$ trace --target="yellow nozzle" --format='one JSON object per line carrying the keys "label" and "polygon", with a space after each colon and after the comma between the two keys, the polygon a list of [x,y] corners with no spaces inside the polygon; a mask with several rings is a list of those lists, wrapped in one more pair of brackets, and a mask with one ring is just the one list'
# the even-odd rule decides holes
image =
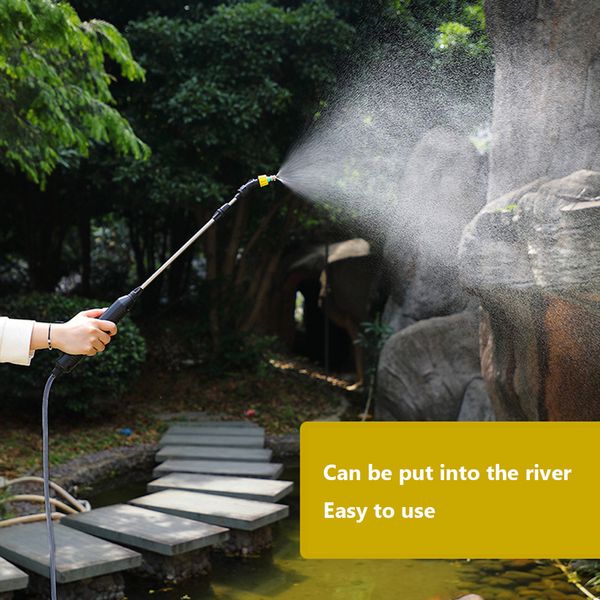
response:
{"label": "yellow nozzle", "polygon": [[258,180],[260,187],[264,187],[268,186],[270,182],[276,181],[276,176],[274,176],[260,175],[259,177],[258,175]]}

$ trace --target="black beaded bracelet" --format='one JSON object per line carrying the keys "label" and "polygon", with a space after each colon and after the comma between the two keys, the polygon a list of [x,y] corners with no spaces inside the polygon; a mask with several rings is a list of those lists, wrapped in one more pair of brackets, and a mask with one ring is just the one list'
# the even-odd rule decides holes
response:
{"label": "black beaded bracelet", "polygon": [[49,322],[48,333],[48,349],[51,350],[52,350],[51,336],[51,328],[52,324],[50,323]]}

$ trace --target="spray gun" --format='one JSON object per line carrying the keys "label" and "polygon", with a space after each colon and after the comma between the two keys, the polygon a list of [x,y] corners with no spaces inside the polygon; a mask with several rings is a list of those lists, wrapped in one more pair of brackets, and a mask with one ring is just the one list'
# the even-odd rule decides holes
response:
{"label": "spray gun", "polygon": [[[196,233],[143,283],[128,294],[117,299],[99,318],[116,323],[122,319],[131,309],[144,290],[174,262],[239,200],[246,195],[253,189],[265,187],[278,180],[277,176],[262,175],[249,181],[240,187],[234,197],[228,202],[219,207],[208,222]],[[56,581],[56,549],[52,517],[52,508],[50,504],[48,408],[50,391],[54,381],[63,375],[72,371],[84,357],[63,354],[57,361],[53,370],[46,383],[44,390],[42,408],[43,462],[43,468],[45,511],[48,530],[50,573],[50,582],[51,600],[57,600]]]}
{"label": "spray gun", "polygon": [[[188,249],[194,243],[241,198],[245,196],[248,192],[257,187],[265,187],[278,180],[276,175],[262,175],[249,181],[240,187],[234,197],[228,202],[219,207],[208,222],[174,254],[143,283],[128,294],[117,299],[99,318],[116,323],[122,319],[131,309],[145,289]],[[63,354],[57,361],[52,374],[57,378],[72,371],[84,357]]]}

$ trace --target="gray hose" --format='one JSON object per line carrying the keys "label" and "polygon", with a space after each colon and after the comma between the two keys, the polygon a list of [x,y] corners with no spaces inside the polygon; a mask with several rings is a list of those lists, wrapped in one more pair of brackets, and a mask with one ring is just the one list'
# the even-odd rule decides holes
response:
{"label": "gray hose", "polygon": [[50,582],[51,600],[57,600],[56,569],[56,548],[54,532],[54,526],[52,518],[52,506],[50,500],[49,455],[49,431],[48,416],[49,396],[52,385],[55,379],[55,374],[49,376],[45,386],[43,395],[42,410],[42,426],[43,448],[43,480],[45,511],[48,534]]}

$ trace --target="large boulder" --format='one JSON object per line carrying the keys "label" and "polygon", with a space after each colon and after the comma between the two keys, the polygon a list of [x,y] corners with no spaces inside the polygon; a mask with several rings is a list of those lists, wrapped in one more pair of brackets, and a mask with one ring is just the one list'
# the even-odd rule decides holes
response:
{"label": "large boulder", "polygon": [[539,179],[486,205],[465,230],[460,249],[461,278],[465,287],[479,297],[483,310],[480,340],[482,370],[498,419],[600,420],[600,370],[596,367],[600,346],[600,172],[578,171],[566,177],[553,180]]}
{"label": "large boulder", "polygon": [[453,315],[423,320],[397,333],[388,340],[381,354],[378,375],[378,401],[376,407],[376,418],[383,420],[493,420],[494,416],[484,387],[480,370],[478,340],[478,318],[475,311],[467,310]]}
{"label": "large boulder", "polygon": [[465,135],[447,128],[437,127],[425,133],[413,150],[407,163],[401,187],[401,193],[386,245],[385,256],[390,272],[391,292],[384,314],[384,321],[396,331],[423,319],[460,312],[467,306],[469,298],[459,284],[458,277],[457,249],[463,229],[485,203],[485,161]]}
{"label": "large boulder", "polygon": [[391,268],[392,289],[384,313],[384,322],[398,333],[386,342],[380,360],[376,417],[383,420],[488,420],[493,418],[479,366],[477,307],[459,284],[457,251],[462,230],[484,204],[485,192],[485,160],[463,134],[444,128],[434,128],[426,133],[415,147],[408,162],[392,230],[386,249],[386,259]]}

